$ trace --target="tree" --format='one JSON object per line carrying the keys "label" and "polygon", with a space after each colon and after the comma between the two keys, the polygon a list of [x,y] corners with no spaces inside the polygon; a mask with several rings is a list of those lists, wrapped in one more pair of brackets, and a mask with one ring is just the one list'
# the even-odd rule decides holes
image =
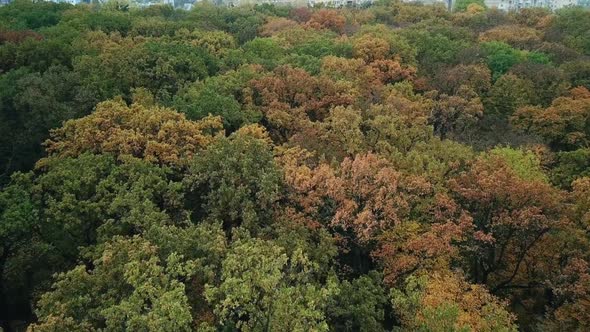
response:
{"label": "tree", "polygon": [[384,84],[390,84],[398,82],[405,80],[413,80],[416,73],[416,68],[409,66],[404,66],[399,62],[395,60],[379,60],[372,62],[369,66],[373,68],[376,72],[378,79]]}
{"label": "tree", "polygon": [[454,3],[454,10],[457,11],[466,11],[471,4],[476,4],[484,8],[486,8],[484,1],[478,0],[460,0]]}
{"label": "tree", "polygon": [[501,157],[506,162],[514,173],[521,179],[529,181],[535,181],[548,182],[548,178],[541,162],[536,154],[532,151],[528,150],[497,147],[488,151],[489,158]]}
{"label": "tree", "polygon": [[[47,249],[39,239],[40,235],[37,229],[39,208],[31,194],[32,178],[30,174],[15,173],[12,177],[11,183],[0,191],[0,240],[1,244],[0,249],[0,307],[3,313],[2,318],[11,317],[19,317],[24,318],[29,309],[28,296],[31,290],[27,283],[25,275],[28,271],[31,280],[37,274],[43,274],[42,268],[36,265],[29,255],[33,254],[40,258],[47,258]],[[27,266],[33,266],[33,271],[28,270]]]}
{"label": "tree", "polygon": [[231,131],[235,131],[243,123],[248,121],[244,114],[240,114],[241,110],[240,104],[230,96],[219,95],[217,92],[210,88],[202,88],[194,97],[190,98],[190,109],[182,110],[190,119],[198,120],[206,117],[209,115],[221,116],[224,121],[224,127]]}
{"label": "tree", "polygon": [[404,64],[412,66],[416,66],[416,55],[417,51],[414,45],[411,45],[409,41],[399,33],[393,31],[383,24],[379,24],[375,25],[362,25],[359,32],[357,34],[358,36],[356,40],[360,41],[364,40],[368,41],[375,40],[385,40],[388,44],[388,51],[389,57],[397,60]]}
{"label": "tree", "polygon": [[366,63],[370,63],[377,60],[384,60],[390,57],[390,47],[389,43],[385,40],[380,38],[374,37],[368,34],[365,34],[354,41],[353,48],[353,53],[355,57],[363,59]]}
{"label": "tree", "polygon": [[269,37],[274,35],[279,32],[290,29],[299,25],[297,22],[286,18],[278,17],[280,18],[274,18],[269,20],[262,28],[260,35],[264,37]]}
{"label": "tree", "polygon": [[574,8],[567,8],[560,11],[551,23],[548,30],[548,36],[550,40],[555,40],[560,41],[567,46],[574,48],[587,55],[590,54],[590,39],[585,32],[590,26],[590,16],[587,12],[578,10]]}
{"label": "tree", "polygon": [[217,116],[221,116],[223,120],[224,126],[229,132],[233,132],[243,125],[257,121],[260,115],[255,111],[247,108],[243,109],[249,98],[248,85],[250,81],[261,76],[260,67],[256,65],[241,66],[238,70],[232,70],[220,75],[209,78],[201,82],[196,82],[182,89],[175,95],[173,104],[175,109],[186,114],[189,119],[198,120],[205,118],[209,115]]}
{"label": "tree", "polygon": [[284,56],[285,52],[279,43],[275,39],[269,38],[256,38],[250,41],[249,41],[242,46],[247,63],[259,64],[270,70],[274,69],[278,64],[279,60]]}
{"label": "tree", "polygon": [[357,242],[364,242],[373,240],[376,235],[385,230],[397,226],[414,213],[422,198],[430,193],[431,188],[429,183],[418,177],[404,177],[392,167],[388,161],[375,154],[365,154],[346,159],[341,163],[338,177],[328,184],[328,195],[335,201],[335,212],[331,222],[331,226],[353,231]]}
{"label": "tree", "polygon": [[92,268],[80,265],[67,272],[59,274],[52,290],[41,297],[38,310],[39,322],[31,326],[32,331],[76,330],[101,329],[111,330],[120,328],[142,330],[190,331],[192,319],[189,305],[182,280],[193,275],[195,263],[191,261],[183,261],[182,255],[172,254],[162,259],[158,257],[158,248],[149,242],[139,237],[129,239],[115,238],[95,255]]}
{"label": "tree", "polygon": [[[363,59],[349,59],[330,56],[322,58],[321,73],[323,77],[328,77],[335,82],[335,85],[348,86],[350,99],[353,100],[361,98],[367,102],[372,102],[379,97],[383,88],[383,83],[381,79],[386,80],[386,74],[388,61],[383,63],[385,68],[379,68],[380,61],[367,65]],[[393,69],[395,73],[395,68],[391,68]]]}
{"label": "tree", "polygon": [[204,218],[216,221],[222,221],[225,230],[229,236],[233,228],[242,226],[254,233],[270,226],[273,206],[281,196],[281,173],[274,163],[271,149],[266,141],[238,131],[228,138],[219,139],[202,153],[194,158],[184,179],[184,184],[191,198],[189,208],[193,210],[195,221]]}
{"label": "tree", "polygon": [[308,21],[311,17],[312,13],[311,13],[310,9],[303,7],[299,8],[294,8],[290,10],[289,16],[299,23],[303,23]]}
{"label": "tree", "polygon": [[543,323],[542,328],[551,331],[566,330],[582,330],[589,327],[588,323],[590,319],[588,316],[588,302],[590,298],[590,290],[588,286],[590,282],[590,268],[587,261],[580,259],[573,259],[564,270],[557,286],[556,293],[561,295],[562,303]]}
{"label": "tree", "polygon": [[2,22],[9,22],[9,25],[15,28],[20,29],[26,28],[33,29],[37,29],[45,26],[49,26],[57,24],[64,12],[72,7],[64,3],[59,4],[55,3],[40,4],[38,5],[30,1],[17,1],[1,12]]}
{"label": "tree", "polygon": [[534,63],[529,60],[528,62],[516,65],[509,71],[522,78],[532,82],[536,97],[537,102],[544,106],[549,106],[554,99],[563,95],[566,95],[570,87],[563,72],[559,69],[545,63]]}
{"label": "tree", "polygon": [[454,135],[458,135],[466,129],[475,124],[483,115],[483,106],[479,98],[475,92],[463,86],[458,92],[458,95],[450,96],[444,94],[439,96],[435,102],[428,121],[433,125],[434,133],[440,136],[443,140]]}
{"label": "tree", "polygon": [[142,87],[147,89],[161,102],[168,103],[176,92],[186,83],[202,79],[215,74],[218,70],[218,60],[204,48],[195,45],[188,40],[144,39],[122,38],[114,34],[108,36],[102,33],[95,33],[84,42],[91,51],[77,58],[74,64],[74,68],[83,78],[83,84],[91,90],[95,90],[102,96],[101,100],[112,98],[118,95],[129,97],[133,89]]}
{"label": "tree", "polygon": [[534,105],[536,98],[534,86],[528,79],[522,79],[515,75],[511,74],[504,74],[493,85],[489,93],[489,97],[484,100],[486,108],[490,115],[494,115],[503,118],[508,118],[519,108],[528,105]]}
{"label": "tree", "polygon": [[[458,249],[454,244],[462,241],[472,228],[472,219],[466,214],[460,212],[454,202],[444,195],[437,195],[433,200],[434,202],[431,207],[421,214],[421,219],[432,218],[431,222],[406,221],[393,228],[387,230],[377,237],[378,242],[377,249],[372,252],[372,256],[376,258],[382,267],[384,275],[384,282],[394,288],[402,280],[412,274],[436,273],[447,269],[460,257]],[[441,213],[446,207],[449,211]]]}
{"label": "tree", "polygon": [[334,296],[331,300],[331,304],[327,309],[330,325],[332,329],[343,331],[384,331],[385,307],[388,301],[384,286],[382,284],[380,276],[375,270],[370,273],[362,276],[351,281],[342,281],[339,286],[339,293]]}
{"label": "tree", "polygon": [[341,160],[346,156],[352,156],[363,151],[364,147],[365,138],[361,130],[362,117],[361,112],[351,107],[345,107],[339,106],[330,110],[330,114],[323,124],[325,134],[320,138],[326,147],[317,150],[329,159]]}
{"label": "tree", "polygon": [[587,77],[590,77],[590,61],[579,60],[577,61],[567,62],[561,65],[560,67],[571,84],[571,86],[575,87],[580,86],[590,89],[590,79]]}
{"label": "tree", "polygon": [[441,92],[449,95],[453,95],[458,93],[461,86],[465,86],[474,91],[481,97],[491,88],[491,73],[489,69],[482,65],[461,65],[463,64],[441,71],[436,76],[433,83],[436,88]]}
{"label": "tree", "polygon": [[6,182],[9,178],[10,173],[17,170],[26,171],[30,170],[43,152],[41,144],[49,135],[49,130],[61,126],[62,122],[72,118],[77,118],[88,114],[96,102],[95,96],[89,91],[80,86],[80,78],[78,74],[60,66],[53,66],[43,73],[30,73],[26,70],[16,70],[1,76],[0,81],[2,106],[0,106],[0,129],[3,133],[0,142],[0,182]]}
{"label": "tree", "polygon": [[170,181],[171,173],[169,169],[163,169],[142,160],[128,159],[118,166],[113,157],[109,155],[93,155],[86,153],[74,158],[51,159],[43,166],[43,173],[36,179],[33,193],[41,197],[41,204],[44,208],[40,215],[46,234],[45,238],[65,256],[74,260],[80,248],[102,242],[117,234],[136,234],[146,230],[153,226],[180,222],[184,218],[182,210],[182,196],[179,183]]}
{"label": "tree", "polygon": [[452,35],[456,33],[458,35],[460,31],[451,33],[444,30],[447,27],[443,27],[442,31],[435,28],[409,29],[401,34],[417,48],[417,58],[420,65],[420,69],[427,73],[433,73],[440,68],[442,64],[454,63],[457,56],[461,50],[468,48],[469,42],[460,36]]}
{"label": "tree", "polygon": [[551,170],[551,178],[553,182],[563,188],[569,188],[574,180],[582,177],[586,177],[590,176],[590,149],[578,149],[573,151],[561,151],[557,153],[555,163]]}
{"label": "tree", "polygon": [[227,30],[235,36],[239,44],[243,44],[257,37],[257,33],[264,22],[264,17],[250,9],[244,8],[235,8],[224,13],[223,18],[227,24]]}
{"label": "tree", "polygon": [[314,77],[302,69],[280,66],[273,71],[273,73],[251,81],[250,85],[252,89],[252,99],[254,106],[258,107],[264,115],[263,119],[268,125],[270,134],[275,140],[288,139],[299,128],[304,127],[305,123],[311,121],[323,120],[328,114],[330,108],[340,105],[345,106],[349,105],[354,101],[350,94],[350,85],[339,84],[324,76]]}
{"label": "tree", "polygon": [[367,145],[374,151],[386,156],[393,156],[408,153],[418,143],[428,141],[433,137],[432,126],[428,126],[428,120],[429,112],[433,106],[432,100],[420,95],[416,94],[412,91],[412,85],[406,82],[402,82],[393,86],[393,88],[386,91],[383,97],[383,103],[374,105],[367,110],[367,118],[364,124],[366,128]]}
{"label": "tree", "polygon": [[499,78],[502,74],[506,73],[511,67],[525,59],[523,53],[502,42],[492,41],[494,42],[487,42],[480,44],[487,55],[486,60],[488,66],[492,72],[492,77],[495,79]]}
{"label": "tree", "polygon": [[131,156],[143,159],[157,164],[178,167],[184,167],[195,153],[203,149],[211,143],[222,128],[221,119],[213,117],[208,117],[196,122],[186,120],[185,116],[169,109],[153,106],[146,106],[136,103],[128,106],[122,101],[114,100],[100,103],[92,114],[80,119],[67,121],[62,127],[51,132],[51,137],[45,144],[50,159],[75,156],[85,152],[98,153],[110,153],[120,156]]}
{"label": "tree", "polygon": [[540,32],[535,29],[517,25],[501,25],[488,30],[480,34],[479,39],[484,42],[495,41],[503,42],[517,48],[526,49],[530,49],[538,46],[541,42]]}
{"label": "tree", "polygon": [[310,27],[316,29],[328,29],[341,34],[344,32],[344,28],[346,23],[346,18],[338,13],[336,10],[328,9],[320,9],[312,14],[310,19],[306,24]]}
{"label": "tree", "polygon": [[446,182],[449,178],[457,175],[468,168],[475,155],[471,147],[451,140],[441,140],[437,137],[432,138],[415,144],[409,152],[405,154],[396,156],[392,158],[392,163],[402,171],[421,176],[425,178],[436,187],[446,187]]}
{"label": "tree", "polygon": [[[2,242],[6,244],[2,249],[3,260],[0,266],[3,278],[12,284],[14,291],[18,290],[18,294],[3,291],[3,296],[12,295],[13,303],[20,305],[30,300],[32,293],[45,290],[51,274],[77,263],[80,252],[106,241],[114,235],[129,235],[141,233],[153,227],[181,223],[185,217],[182,208],[182,196],[179,184],[169,180],[170,171],[140,160],[128,160],[118,165],[112,156],[83,154],[76,158],[51,159],[37,174],[15,176],[13,181],[2,193],[2,203],[11,204],[2,207]],[[8,302],[3,297],[2,305]],[[21,268],[14,269],[19,263]]]}
{"label": "tree", "polygon": [[323,287],[314,282],[314,266],[300,250],[296,250],[291,256],[287,256],[282,248],[267,240],[243,238],[235,241],[223,263],[220,285],[216,286],[209,285],[206,290],[207,299],[214,305],[216,313],[220,320],[220,324],[226,328],[235,328],[246,331],[265,331],[278,330],[301,331],[309,329],[320,331],[329,331],[323,311],[327,298],[338,289],[329,284]]}
{"label": "tree", "polygon": [[507,311],[506,304],[492,295],[483,286],[470,284],[459,275],[448,272],[443,274],[435,274],[428,277],[424,276],[412,276],[407,278],[404,289],[391,289],[391,301],[395,311],[402,323],[402,328],[419,331],[517,331],[517,327],[514,322],[516,318]]}
{"label": "tree", "polygon": [[449,185],[457,201],[469,214],[473,219],[474,229],[467,242],[469,250],[463,252],[473,282],[487,284],[493,293],[515,289],[534,289],[540,286],[544,279],[542,273],[528,274],[534,270],[542,270],[543,260],[534,254],[535,248],[539,247],[551,232],[559,228],[564,219],[562,202],[564,198],[563,193],[550,186],[545,179],[532,174],[527,168],[519,165],[524,161],[517,162],[511,157],[507,158],[496,152],[478,159],[469,170],[457,177],[449,180]]}
{"label": "tree", "polygon": [[547,140],[550,145],[555,148],[574,149],[578,147],[584,147],[588,145],[589,139],[590,103],[590,93],[586,88],[581,87],[570,90],[570,97],[560,97],[554,100],[548,108],[544,109],[540,107],[524,107],[519,109],[510,120],[519,129],[539,135]]}
{"label": "tree", "polygon": [[198,46],[206,49],[211,54],[217,56],[222,56],[226,54],[230,50],[236,48],[236,43],[235,38],[231,35],[225,32],[221,31],[209,31],[193,30],[187,38],[189,38],[191,42]]}

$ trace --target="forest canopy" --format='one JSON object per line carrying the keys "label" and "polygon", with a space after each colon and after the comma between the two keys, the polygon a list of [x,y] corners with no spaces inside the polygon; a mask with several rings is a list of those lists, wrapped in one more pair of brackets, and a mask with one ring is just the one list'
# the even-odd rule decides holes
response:
{"label": "forest canopy", "polygon": [[366,8],[294,8],[268,5],[228,8],[201,2],[188,12],[161,5],[141,9],[114,3],[83,5],[18,0],[0,8],[0,331],[590,331],[590,11],[579,8],[557,10],[528,9],[507,13],[465,1],[452,13],[443,6],[380,1]]}

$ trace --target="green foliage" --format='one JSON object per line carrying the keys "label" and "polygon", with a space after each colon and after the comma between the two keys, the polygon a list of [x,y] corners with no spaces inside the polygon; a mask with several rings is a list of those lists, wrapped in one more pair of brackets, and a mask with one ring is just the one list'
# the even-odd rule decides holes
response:
{"label": "green foliage", "polygon": [[587,32],[590,28],[590,12],[574,8],[563,8],[557,12],[556,20],[553,23],[551,29],[552,37],[556,39],[560,39],[564,44],[580,51],[587,55],[590,55],[590,36],[588,36]]}
{"label": "green foliage", "polygon": [[131,159],[118,166],[113,157],[108,155],[97,155],[83,154],[77,158],[67,158],[50,160],[44,167],[44,173],[36,179],[33,193],[39,195],[45,211],[42,216],[47,239],[66,256],[75,256],[80,246],[86,246],[105,241],[116,234],[135,234],[152,226],[171,223],[173,218],[182,218],[180,207],[182,197],[180,184],[168,180],[170,171],[136,159]]}
{"label": "green foliage", "polygon": [[502,148],[498,147],[489,151],[489,154],[493,156],[499,156],[505,160],[505,161],[517,175],[524,180],[548,182],[548,178],[542,168],[540,161],[536,155],[529,151],[504,147]]}
{"label": "green foliage", "polygon": [[329,331],[322,308],[329,296],[337,290],[329,281],[326,288],[314,282],[314,272],[316,268],[300,250],[296,250],[290,257],[285,254],[284,249],[269,241],[255,239],[241,238],[233,243],[223,264],[221,275],[221,284],[217,287],[207,287],[206,292],[207,299],[211,302],[224,327],[229,328],[237,328],[244,331],[262,331],[277,330],[304,331],[310,329],[318,331]]}
{"label": "green foliage", "polygon": [[116,330],[121,328],[133,330],[189,331],[192,320],[188,300],[181,280],[191,276],[195,271],[195,264],[191,261],[183,261],[183,257],[174,253],[162,259],[158,257],[158,248],[149,242],[139,237],[128,239],[116,237],[104,247],[103,251],[94,254],[93,268],[89,269],[84,265],[80,265],[65,273],[58,275],[52,291],[47,293],[40,299],[38,313],[39,323],[32,326],[32,331],[79,330],[97,329]]}
{"label": "green foliage", "polygon": [[11,183],[0,192],[0,304],[6,310],[6,314],[18,315],[19,311],[27,308],[28,302],[27,294],[31,292],[31,283],[37,283],[51,276],[51,268],[49,274],[44,263],[39,264],[38,259],[44,259],[51,261],[47,255],[51,248],[40,241],[40,235],[37,229],[40,208],[31,194],[32,178],[30,174],[15,173],[12,177]]}
{"label": "green foliage", "polygon": [[330,55],[341,57],[346,57],[348,58],[352,56],[352,45],[349,43],[335,40],[333,34],[323,34],[325,35],[314,36],[310,36],[299,43],[292,50],[299,55],[307,55],[318,58],[324,57]]}
{"label": "green foliage", "polygon": [[564,63],[560,67],[568,78],[571,83],[573,87],[583,86],[590,90],[590,61],[579,60],[581,61],[576,61]]}
{"label": "green foliage", "polygon": [[292,54],[282,59],[283,60],[281,64],[289,65],[292,67],[301,68],[305,70],[309,73],[313,75],[317,75],[321,72],[322,59],[309,55],[303,54],[305,55],[296,55]]}
{"label": "green foliage", "polygon": [[254,63],[263,65],[267,69],[273,69],[284,55],[284,50],[277,41],[271,38],[256,38],[250,41],[249,41],[243,45],[244,55],[246,63]]}
{"label": "green foliage", "polygon": [[[74,16],[74,14],[65,18],[64,22],[78,29],[85,30],[101,31],[106,33],[117,32],[125,36],[130,31],[132,24],[132,20],[129,13],[119,11],[113,8],[113,10],[91,11],[87,11]],[[116,1],[112,1],[104,5],[115,7],[118,5]]]}
{"label": "green foliage", "polygon": [[340,331],[384,331],[383,324],[385,317],[385,312],[384,308],[388,301],[384,287],[381,280],[383,277],[374,271],[351,281],[344,281],[339,285],[340,291],[332,300],[333,302],[328,309],[330,320],[330,326],[334,329]]}
{"label": "green foliage", "polygon": [[182,90],[175,96],[174,103],[175,108],[181,112],[185,113],[189,119],[201,119],[209,115],[221,116],[223,120],[224,126],[230,133],[247,124],[254,123],[259,120],[260,114],[254,110],[250,109],[242,109],[242,104],[244,100],[244,91],[249,81],[260,76],[260,73],[256,72],[256,67],[245,66],[233,71],[229,71],[221,75],[209,78],[202,82],[197,83]]}
{"label": "green foliage", "polygon": [[205,87],[195,89],[199,91],[191,95],[184,95],[185,99],[177,103],[181,103],[185,104],[177,107],[178,110],[187,114],[188,118],[198,120],[210,115],[221,116],[224,122],[224,127],[233,132],[242,125],[246,123],[250,122],[246,114],[242,114],[241,107],[239,103],[231,96],[225,96],[220,94],[212,88],[208,87],[205,82]]}
{"label": "green foliage", "polygon": [[195,158],[184,180],[185,185],[190,195],[195,197],[189,208],[194,212],[193,218],[207,218],[213,220],[223,221],[224,227],[230,234],[233,227],[242,225],[253,232],[269,226],[271,222],[272,206],[279,199],[281,191],[281,173],[274,163],[272,153],[268,144],[263,140],[236,133],[230,137],[221,139]]}
{"label": "green foliage", "polygon": [[466,40],[453,38],[445,34],[436,31],[418,30],[410,30],[403,35],[417,48],[417,55],[418,61],[424,70],[432,72],[437,68],[439,64],[446,63],[453,63],[460,51],[468,47],[470,43]]}
{"label": "green foliage", "polygon": [[533,83],[528,80],[520,78],[512,74],[504,74],[498,78],[490,90],[488,98],[485,99],[486,111],[495,116],[506,118],[510,116],[520,107],[528,105],[535,104],[535,92]]}
{"label": "green foliage", "polygon": [[405,156],[397,156],[392,158],[397,167],[407,172],[425,177],[435,185],[443,185],[446,181],[447,177],[465,170],[470,161],[474,159],[475,155],[474,151],[468,146],[449,140],[441,140],[433,137],[430,141],[417,143],[415,147]]}
{"label": "green foliage", "polygon": [[42,27],[56,25],[60,20],[64,12],[72,7],[71,5],[64,3],[43,2],[39,3],[28,0],[16,0],[1,10],[0,11],[0,20],[5,27],[16,30],[27,29],[38,29]]}
{"label": "green foliage", "polygon": [[60,66],[53,66],[43,73],[31,73],[23,69],[14,70],[0,77],[0,99],[2,103],[0,107],[0,127],[3,133],[0,139],[0,151],[2,155],[0,159],[0,168],[6,172],[0,175],[0,183],[5,182],[10,172],[20,169],[29,169],[42,154],[40,143],[48,137],[48,131],[61,125],[63,121],[72,118],[79,117],[89,112],[95,104],[96,100],[94,95],[80,86],[81,79],[78,74]]}
{"label": "green foliage", "polygon": [[574,180],[586,176],[590,176],[590,149],[579,149],[574,151],[563,151],[558,153],[556,157],[556,164],[551,172],[551,176],[552,182],[564,188],[569,188]]}
{"label": "green foliage", "polygon": [[492,72],[493,78],[497,79],[501,75],[507,72],[511,67],[520,62],[524,61],[525,58],[523,53],[502,42],[497,42],[488,42],[481,45],[487,56],[487,62],[488,66]]}

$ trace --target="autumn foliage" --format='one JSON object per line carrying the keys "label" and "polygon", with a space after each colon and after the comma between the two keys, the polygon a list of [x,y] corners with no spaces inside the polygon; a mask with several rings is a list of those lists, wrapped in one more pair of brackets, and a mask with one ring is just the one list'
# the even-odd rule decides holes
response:
{"label": "autumn foliage", "polygon": [[270,4],[231,7],[198,1],[190,11],[157,4],[146,8],[111,1],[77,5],[19,0],[0,8],[0,331],[511,331],[590,331],[590,12],[574,7],[554,11],[530,8],[509,12],[485,7],[483,1],[458,1],[451,12],[441,4],[423,5],[401,1],[377,1],[362,7],[287,7]]}

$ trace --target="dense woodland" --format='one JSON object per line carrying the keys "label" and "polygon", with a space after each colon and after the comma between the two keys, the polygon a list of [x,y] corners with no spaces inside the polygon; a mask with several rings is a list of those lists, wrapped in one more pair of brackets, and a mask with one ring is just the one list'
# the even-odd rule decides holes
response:
{"label": "dense woodland", "polygon": [[268,6],[224,8],[202,2],[189,12],[161,6],[139,10],[122,3],[76,6],[19,0],[0,9],[0,331],[399,331],[590,331],[590,12],[571,7],[554,13],[536,8],[508,14],[463,1],[452,14],[442,6],[420,6],[384,0],[364,9],[291,8]]}

